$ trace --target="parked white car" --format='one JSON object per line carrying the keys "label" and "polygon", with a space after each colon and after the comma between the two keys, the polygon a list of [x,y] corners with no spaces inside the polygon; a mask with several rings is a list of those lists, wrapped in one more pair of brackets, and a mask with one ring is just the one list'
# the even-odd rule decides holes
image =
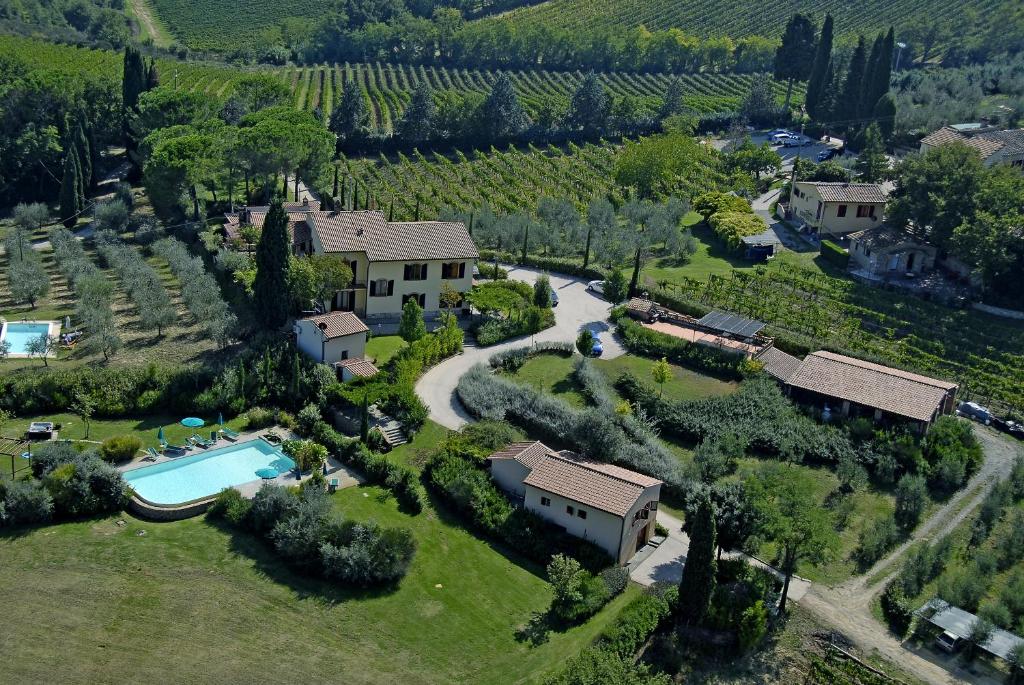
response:
{"label": "parked white car", "polygon": [[586,288],[589,291],[594,292],[598,294],[604,294],[604,289],[606,282],[602,280],[596,280],[589,282]]}

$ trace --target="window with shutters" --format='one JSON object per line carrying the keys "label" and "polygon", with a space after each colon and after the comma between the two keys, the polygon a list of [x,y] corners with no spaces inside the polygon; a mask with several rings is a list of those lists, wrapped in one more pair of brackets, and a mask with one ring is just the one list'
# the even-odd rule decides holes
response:
{"label": "window with shutters", "polygon": [[857,218],[863,218],[870,217],[874,216],[874,205],[858,205],[857,212]]}
{"label": "window with shutters", "polygon": [[377,279],[370,282],[370,296],[377,297],[385,297],[393,295],[394,280],[384,279]]}
{"label": "window with shutters", "polygon": [[465,262],[451,262],[442,264],[442,279],[454,279],[463,278],[465,275]]}
{"label": "window with shutters", "polygon": [[404,281],[421,281],[427,279],[427,271],[428,265],[424,263],[425,264],[406,264],[404,267]]}
{"label": "window with shutters", "polygon": [[425,308],[425,294],[410,293],[402,296],[402,305],[404,306],[407,302],[411,300],[416,302],[421,308]]}

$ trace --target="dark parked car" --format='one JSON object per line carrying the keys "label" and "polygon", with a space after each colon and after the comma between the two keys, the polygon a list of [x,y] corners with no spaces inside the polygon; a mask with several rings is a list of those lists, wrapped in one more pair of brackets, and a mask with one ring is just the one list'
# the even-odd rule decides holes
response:
{"label": "dark parked car", "polygon": [[832,159],[838,154],[838,150],[834,148],[829,148],[821,151],[817,156],[817,162],[824,162]]}
{"label": "dark parked car", "polygon": [[995,416],[992,420],[992,425],[999,430],[1019,439],[1024,440],[1024,424],[1010,419],[1002,419]]}
{"label": "dark parked car", "polygon": [[957,414],[974,420],[985,425],[991,425],[994,418],[990,410],[974,402],[961,402],[957,409]]}

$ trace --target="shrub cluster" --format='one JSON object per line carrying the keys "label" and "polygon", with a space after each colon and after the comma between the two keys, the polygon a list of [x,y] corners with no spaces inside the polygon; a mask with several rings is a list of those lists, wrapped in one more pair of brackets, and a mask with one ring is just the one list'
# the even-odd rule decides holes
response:
{"label": "shrub cluster", "polygon": [[561,554],[553,556],[546,569],[553,588],[553,596],[550,613],[564,623],[575,623],[583,621],[596,613],[613,597],[624,590],[628,580],[628,571],[620,567],[611,567],[597,575],[585,570],[577,560]]}
{"label": "shrub cluster", "polygon": [[54,518],[67,518],[88,516],[121,510],[127,501],[128,488],[120,473],[92,451],[80,453],[67,443],[49,443],[42,446],[33,454],[32,471],[36,480],[0,483],[0,525],[21,525],[44,522]]}
{"label": "shrub cluster", "polygon": [[415,553],[416,543],[408,529],[382,527],[372,522],[364,523],[345,520],[331,513],[330,501],[321,487],[304,487],[297,492],[279,485],[265,484],[249,504],[233,488],[223,491],[208,512],[209,516],[222,519],[263,537],[288,564],[305,573],[364,587],[395,582],[405,575]]}
{"label": "shrub cluster", "polygon": [[676,401],[661,399],[631,374],[623,374],[615,384],[620,393],[658,419],[663,432],[687,441],[720,440],[727,435],[737,435],[745,449],[775,457],[833,464],[858,459],[850,441],[840,428],[822,426],[798,412],[770,377],[759,375],[747,379],[736,392],[726,396],[689,401]]}
{"label": "shrub cluster", "polygon": [[[308,435],[312,440],[326,448],[328,452],[344,463],[362,472],[371,483],[382,485],[392,491],[401,507],[410,513],[417,514],[422,510],[423,502],[416,474],[410,469],[395,463],[383,456],[372,452],[364,445],[357,440],[344,437],[321,419],[318,418],[308,426]],[[298,429],[303,430],[301,423]]]}
{"label": "shrub cluster", "polygon": [[545,680],[545,685],[577,685],[581,683],[631,683],[648,682],[649,671],[646,666],[634,664],[634,656],[639,649],[658,628],[673,614],[678,595],[678,589],[675,585],[662,587],[656,585],[629,603],[616,618],[598,637],[595,642],[569,661],[563,669]]}
{"label": "shrub cluster", "polygon": [[564,356],[571,356],[574,352],[574,347],[571,343],[555,342],[544,342],[528,347],[523,347],[506,350],[492,354],[488,360],[489,365],[495,369],[499,368],[509,372],[514,372],[519,370],[529,358],[542,354],[558,354]]}
{"label": "shrub cluster", "polygon": [[559,399],[532,387],[512,382],[489,373],[485,367],[477,365],[462,377],[457,387],[458,396],[468,411],[478,418],[511,421],[531,434],[556,443],[569,443],[583,455],[602,461],[617,463],[661,479],[669,490],[682,494],[688,486],[688,480],[677,459],[633,416],[621,416],[600,408],[577,410]]}
{"label": "shrub cluster", "polygon": [[613,319],[626,349],[635,354],[657,359],[664,358],[673,363],[705,371],[734,380],[741,378],[740,366],[744,359],[743,355],[691,342],[643,326],[623,313]]}
{"label": "shrub cluster", "polygon": [[456,510],[470,520],[475,527],[490,537],[500,540],[526,557],[546,565],[553,554],[561,554],[574,557],[587,569],[597,569],[606,566],[609,561],[608,555],[594,544],[569,535],[562,529],[528,510],[514,507],[495,485],[474,456],[461,454],[450,446],[445,446],[430,459],[424,471],[428,484]]}
{"label": "shrub cluster", "polygon": [[933,425],[926,436],[923,446],[923,456],[929,466],[929,481],[933,488],[945,492],[953,492],[966,482],[968,478],[979,469],[984,459],[982,448],[973,433],[973,427],[970,422],[959,420],[951,416],[942,416]]}
{"label": "shrub cluster", "polygon": [[126,435],[113,437],[106,440],[102,443],[99,449],[99,454],[105,461],[115,463],[129,461],[141,450],[143,442],[138,437]]}

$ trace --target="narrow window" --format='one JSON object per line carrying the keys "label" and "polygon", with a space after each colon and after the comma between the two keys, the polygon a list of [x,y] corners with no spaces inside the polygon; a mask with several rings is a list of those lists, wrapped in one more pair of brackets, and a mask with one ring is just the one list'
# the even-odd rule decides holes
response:
{"label": "narrow window", "polygon": [[570,505],[566,505],[566,513],[571,516],[574,514],[574,507]]}
{"label": "narrow window", "polygon": [[579,509],[577,512],[577,516],[581,519],[586,519],[587,517],[587,513],[585,510]]}
{"label": "narrow window", "polygon": [[540,497],[540,502],[542,506],[550,506],[551,502],[551,500],[547,497]]}
{"label": "narrow window", "polygon": [[837,217],[845,217],[847,213],[847,205],[843,204],[840,204],[837,209]]}

